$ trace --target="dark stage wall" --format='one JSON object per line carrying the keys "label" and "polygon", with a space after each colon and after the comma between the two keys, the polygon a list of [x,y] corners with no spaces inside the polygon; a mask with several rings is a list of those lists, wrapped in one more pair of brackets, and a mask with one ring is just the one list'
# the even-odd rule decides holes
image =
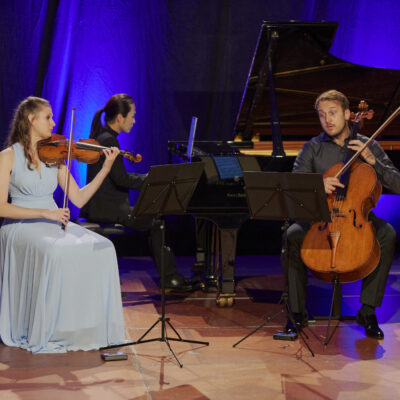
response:
{"label": "dark stage wall", "polygon": [[[167,140],[185,140],[192,115],[199,116],[198,140],[232,139],[233,126],[262,20],[339,21],[339,28],[331,50],[335,56],[355,63],[384,68],[400,68],[400,27],[400,3],[396,0],[367,1],[263,0],[0,0],[0,60],[1,76],[0,99],[0,141],[6,138],[13,110],[22,99],[30,95],[43,96],[51,102],[57,125],[56,131],[65,135],[68,131],[72,106],[77,108],[76,138],[87,138],[93,113],[113,94],[124,91],[135,98],[137,105],[137,122],[130,135],[120,134],[122,147],[143,154],[143,162],[135,166],[128,166],[130,171],[145,172],[153,164],[167,163]],[[386,198],[381,212],[398,227],[399,216],[392,198]],[[80,184],[85,184],[86,165],[75,163],[72,171]]]}

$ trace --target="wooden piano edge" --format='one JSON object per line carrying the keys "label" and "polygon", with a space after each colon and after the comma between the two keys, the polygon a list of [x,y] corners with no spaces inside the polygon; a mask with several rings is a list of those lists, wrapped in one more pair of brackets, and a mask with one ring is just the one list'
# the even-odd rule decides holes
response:
{"label": "wooden piano edge", "polygon": [[[237,148],[242,154],[255,156],[258,155],[264,156],[271,155],[273,146],[272,142],[266,141],[261,141],[259,142],[254,142],[253,148],[241,148],[239,143],[235,144]],[[283,147],[285,152],[287,156],[297,156],[298,153],[303,146],[306,141],[283,141]],[[378,141],[378,142],[384,150],[400,150],[400,141],[384,140]]]}

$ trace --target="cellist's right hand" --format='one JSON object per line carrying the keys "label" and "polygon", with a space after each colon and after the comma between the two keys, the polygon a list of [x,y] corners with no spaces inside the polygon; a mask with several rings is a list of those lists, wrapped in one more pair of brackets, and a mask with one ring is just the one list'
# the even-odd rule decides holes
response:
{"label": "cellist's right hand", "polygon": [[335,192],[337,187],[345,188],[343,187],[345,186],[341,183],[340,182],[338,178],[334,177],[328,177],[324,178],[324,185],[326,194],[330,195]]}

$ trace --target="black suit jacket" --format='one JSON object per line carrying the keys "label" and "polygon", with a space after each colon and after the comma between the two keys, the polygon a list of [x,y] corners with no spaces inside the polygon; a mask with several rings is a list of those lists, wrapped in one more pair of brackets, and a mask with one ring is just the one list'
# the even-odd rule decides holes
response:
{"label": "black suit jacket", "polygon": [[[110,172],[107,176],[98,190],[89,201],[81,210],[80,215],[90,221],[108,223],[123,223],[127,219],[130,212],[129,193],[129,189],[140,190],[146,175],[144,174],[128,173],[123,162],[123,158],[119,155],[115,161]],[[114,131],[105,124],[102,131],[95,139],[103,146],[109,147],[114,146],[119,148],[119,144],[117,137],[118,133]],[[91,182],[101,168],[104,161],[104,156],[101,156],[99,161],[94,164],[89,164],[87,168],[87,182]]]}

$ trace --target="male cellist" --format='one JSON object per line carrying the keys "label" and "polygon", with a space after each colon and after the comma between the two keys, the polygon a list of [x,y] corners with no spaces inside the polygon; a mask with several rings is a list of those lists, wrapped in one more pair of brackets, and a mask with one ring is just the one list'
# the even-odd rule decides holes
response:
{"label": "male cellist", "polygon": [[[348,121],[350,117],[349,102],[344,94],[335,90],[330,90],[320,94],[315,103],[315,108],[324,132],[313,138],[305,144],[295,160],[293,172],[306,173],[323,173],[332,166],[338,163],[343,162],[348,150],[358,151],[368,138],[359,134],[355,140],[350,139],[351,132]],[[362,305],[357,314],[356,321],[365,328],[365,332],[368,337],[383,339],[384,335],[378,324],[374,308],[381,306],[387,279],[395,251],[396,233],[391,225],[370,212],[369,217],[376,231],[376,237],[381,247],[381,257],[377,268],[369,275],[363,279],[360,300]],[[310,225],[304,223],[295,223],[287,230],[287,252],[282,258],[282,264],[286,271],[288,284],[289,302],[294,318],[296,327],[288,320],[286,327],[286,333],[292,333],[300,331],[307,321],[305,304],[306,294],[307,270],[300,257],[300,251],[304,237]],[[378,143],[374,141],[360,155],[360,160],[368,164],[375,170],[378,180],[387,188],[395,193],[400,193],[400,171],[396,168]],[[343,186],[336,177],[326,177],[324,181],[325,192],[329,195],[335,192],[336,188]]]}

